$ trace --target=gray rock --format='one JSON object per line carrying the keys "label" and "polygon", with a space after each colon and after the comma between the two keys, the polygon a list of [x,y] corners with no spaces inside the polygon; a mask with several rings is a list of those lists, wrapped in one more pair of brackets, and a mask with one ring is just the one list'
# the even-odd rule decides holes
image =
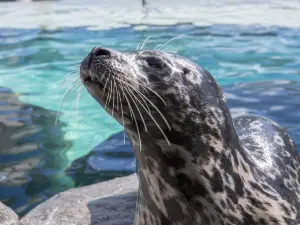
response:
{"label": "gray rock", "polygon": [[0,201],[0,224],[3,225],[17,225],[19,220],[17,215],[15,214],[13,210],[7,207],[3,204]]}
{"label": "gray rock", "polygon": [[136,195],[138,184],[137,176],[134,174],[129,176],[123,177],[92,185],[68,190],[54,196],[45,202],[35,208],[22,218],[19,225],[101,225],[132,225],[134,216],[135,209]]}

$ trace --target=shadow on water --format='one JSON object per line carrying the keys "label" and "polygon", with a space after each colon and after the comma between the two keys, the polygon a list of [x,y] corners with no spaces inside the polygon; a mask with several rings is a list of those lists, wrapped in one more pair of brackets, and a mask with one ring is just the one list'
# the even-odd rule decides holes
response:
{"label": "shadow on water", "polygon": [[[56,112],[46,110],[36,106],[25,104],[19,101],[17,95],[10,90],[5,88],[0,88],[0,201],[14,209],[20,215],[22,215],[32,208],[57,192],[51,188],[54,182],[58,182],[58,177],[65,164],[64,152],[70,147],[71,143],[63,139],[64,133],[62,130],[65,125],[59,122],[55,127],[54,123],[56,116]],[[69,188],[67,185],[61,189]]]}

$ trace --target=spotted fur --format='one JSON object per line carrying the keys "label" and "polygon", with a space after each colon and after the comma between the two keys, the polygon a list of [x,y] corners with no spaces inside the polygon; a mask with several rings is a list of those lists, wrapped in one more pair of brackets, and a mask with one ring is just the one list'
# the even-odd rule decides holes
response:
{"label": "spotted fur", "polygon": [[[135,221],[135,225],[248,225],[254,224],[269,225],[300,225],[300,171],[299,160],[295,146],[285,130],[266,118],[247,116],[232,119],[221,89],[209,72],[189,60],[179,56],[159,51],[120,52],[99,48],[93,50],[81,65],[81,78],[88,91],[113,117],[123,125],[131,141],[136,155],[140,184]],[[117,99],[119,95],[123,110],[114,106]],[[115,89],[127,93],[127,97],[116,94]],[[107,82],[112,86],[111,91],[107,90]],[[153,103],[147,102],[146,98]]]}

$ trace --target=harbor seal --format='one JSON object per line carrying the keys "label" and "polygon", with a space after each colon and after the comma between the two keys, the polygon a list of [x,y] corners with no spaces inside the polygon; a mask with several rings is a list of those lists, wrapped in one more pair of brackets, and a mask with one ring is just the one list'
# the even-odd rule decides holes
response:
{"label": "harbor seal", "polygon": [[296,148],[287,131],[269,119],[255,116],[244,116],[232,119],[221,89],[208,71],[184,57],[161,51],[148,51],[120,52],[104,48],[94,48],[82,62],[80,69],[80,77],[85,87],[101,106],[123,126],[132,144],[137,161],[137,169],[140,183],[134,225],[248,225],[253,224],[276,225],[293,225],[300,224],[300,165]]}

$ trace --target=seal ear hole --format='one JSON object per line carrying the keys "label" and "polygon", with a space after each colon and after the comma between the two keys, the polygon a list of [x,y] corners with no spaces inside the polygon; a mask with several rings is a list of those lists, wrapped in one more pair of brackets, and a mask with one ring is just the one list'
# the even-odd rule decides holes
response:
{"label": "seal ear hole", "polygon": [[187,74],[191,71],[189,69],[185,68],[183,68],[183,72],[185,76]]}
{"label": "seal ear hole", "polygon": [[157,69],[163,69],[163,64],[161,60],[157,58],[153,57],[147,57],[149,58],[145,58],[145,60],[147,63],[149,67]]}

